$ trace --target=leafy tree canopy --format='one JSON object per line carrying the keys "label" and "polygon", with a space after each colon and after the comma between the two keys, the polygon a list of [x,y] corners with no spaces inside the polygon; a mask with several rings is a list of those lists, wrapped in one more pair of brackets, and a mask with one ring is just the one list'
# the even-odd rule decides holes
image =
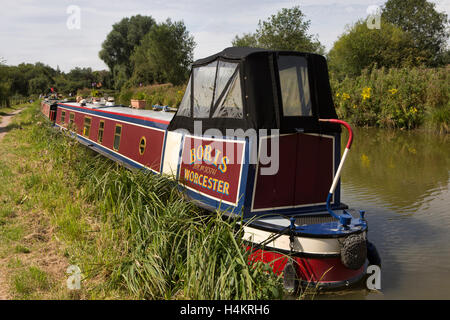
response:
{"label": "leafy tree canopy", "polygon": [[269,17],[267,21],[259,21],[257,29],[255,33],[244,34],[240,37],[236,36],[232,42],[232,46],[244,46],[257,47],[269,49],[302,51],[307,52],[324,53],[324,48],[317,39],[317,37],[309,34],[310,20],[306,20],[306,16],[301,12],[299,5],[292,8],[284,8],[276,14]]}
{"label": "leafy tree canopy", "polygon": [[195,44],[193,37],[190,35],[182,21],[172,22],[169,18],[165,22],[154,26],[150,32],[143,39],[141,45],[137,47],[131,58],[134,71],[131,81],[134,85],[141,83],[146,84],[170,82],[175,85],[185,82],[188,77],[191,64],[193,60],[193,51]]}
{"label": "leafy tree canopy", "polygon": [[328,55],[330,70],[344,77],[345,75],[354,76],[359,75],[363,69],[377,67],[390,67],[413,66],[421,64],[426,60],[427,54],[414,46],[414,39],[398,27],[390,23],[382,21],[380,29],[369,29],[365,20],[360,20],[353,25],[347,28],[346,32],[340,36],[333,46]]}
{"label": "leafy tree canopy", "polygon": [[439,64],[440,59],[446,50],[447,44],[449,37],[449,33],[447,29],[449,21],[446,13],[436,11],[435,4],[425,0],[388,0],[383,7],[382,14],[383,21],[389,22],[399,27],[411,36],[414,41],[414,46],[422,52],[427,54],[427,59],[426,64],[431,65]]}
{"label": "leafy tree canopy", "polygon": [[36,95],[48,93],[50,87],[54,88],[60,93],[74,93],[79,89],[86,88],[90,88],[92,83],[102,83],[102,88],[110,88],[111,84],[111,76],[109,71],[104,70],[98,71],[94,71],[90,68],[76,68],[66,73],[56,70],[49,66],[39,62],[34,64],[23,63],[16,66],[11,66],[0,64],[0,89],[3,99],[8,96],[17,95],[25,96]]}
{"label": "leafy tree canopy", "polygon": [[[106,40],[103,42],[101,51],[99,52],[99,56],[106,64],[114,75],[123,73],[124,71],[126,77],[130,77],[133,71],[130,61],[130,57],[134,51],[135,47],[139,45],[142,39],[151,29],[155,24],[155,20],[150,16],[145,16],[137,15],[130,18],[125,18],[113,25],[112,31],[107,36]],[[122,66],[119,71],[114,70],[119,66]]]}

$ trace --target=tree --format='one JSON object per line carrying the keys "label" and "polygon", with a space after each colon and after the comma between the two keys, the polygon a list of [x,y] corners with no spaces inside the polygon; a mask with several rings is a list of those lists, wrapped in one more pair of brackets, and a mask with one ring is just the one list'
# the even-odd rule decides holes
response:
{"label": "tree", "polygon": [[382,21],[381,29],[369,29],[365,20],[360,20],[347,29],[338,39],[334,44],[328,55],[330,70],[342,76],[348,75],[353,76],[359,75],[363,69],[377,67],[391,67],[412,66],[421,64],[426,59],[423,55],[427,55],[414,46],[414,42],[410,35],[404,32],[395,25]]}
{"label": "tree", "polygon": [[427,53],[427,65],[436,65],[445,51],[449,35],[447,28],[449,20],[447,14],[436,11],[434,3],[431,3],[426,0],[388,0],[385,4],[382,10],[382,17],[384,21],[394,24],[410,35],[414,41],[415,47],[421,51]]}
{"label": "tree", "polygon": [[232,42],[232,46],[247,46],[258,47],[268,49],[303,51],[307,52],[324,53],[324,48],[317,39],[317,37],[307,34],[310,26],[310,21],[305,19],[306,18],[298,5],[290,9],[284,8],[275,15],[273,15],[266,21],[259,21],[258,28],[255,33],[244,34],[242,37],[236,36]]}
{"label": "tree", "polygon": [[7,82],[7,72],[8,74],[7,66],[4,65],[5,61],[4,59],[0,57],[0,107],[3,106],[9,106],[10,88],[10,84],[8,80]]}
{"label": "tree", "polygon": [[67,73],[56,70],[49,66],[39,62],[34,64],[24,63],[14,66],[9,66],[5,65],[0,58],[0,103],[7,104],[9,97],[15,95],[28,96],[43,93],[48,93],[50,87],[55,88],[60,93],[74,93],[79,89],[90,87],[93,82],[102,83],[102,88],[110,88],[111,79],[110,72],[104,70],[98,71],[94,71],[90,68],[76,68]]}
{"label": "tree", "polygon": [[29,94],[38,94],[45,93],[51,85],[49,81],[48,77],[44,76],[45,75],[40,75],[40,76],[33,78],[29,81]]}
{"label": "tree", "polygon": [[232,41],[232,45],[236,47],[262,47],[262,45],[258,44],[256,33],[254,34],[248,33],[244,33],[241,37],[235,36],[234,40]]}
{"label": "tree", "polygon": [[131,58],[134,71],[132,79],[133,84],[143,83],[147,84],[156,83],[164,83],[169,82],[175,85],[185,82],[188,77],[193,58],[193,51],[195,44],[193,37],[190,35],[182,21],[174,22],[167,18],[166,22],[156,25],[152,29],[143,39],[141,45],[137,47]]}
{"label": "tree", "polygon": [[[130,58],[136,46],[140,45],[142,39],[151,29],[155,24],[154,19],[150,16],[145,16],[137,15],[130,18],[125,18],[113,25],[112,31],[108,34],[106,39],[102,44],[102,48],[98,56],[105,62],[114,76],[118,74],[127,78],[129,78],[133,72],[132,65],[130,62]],[[119,70],[114,70],[118,68]]]}

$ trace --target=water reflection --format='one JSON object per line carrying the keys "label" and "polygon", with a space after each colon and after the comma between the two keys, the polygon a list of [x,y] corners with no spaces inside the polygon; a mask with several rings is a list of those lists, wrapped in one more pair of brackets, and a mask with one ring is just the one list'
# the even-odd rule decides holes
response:
{"label": "water reflection", "polygon": [[355,133],[355,141],[343,172],[342,187],[342,201],[355,209],[366,209],[369,226],[369,237],[376,245],[383,260],[381,293],[373,293],[365,290],[363,285],[346,291],[322,296],[322,298],[393,299],[450,299],[450,293],[450,187],[450,138],[421,132],[390,131],[374,129],[357,129]]}

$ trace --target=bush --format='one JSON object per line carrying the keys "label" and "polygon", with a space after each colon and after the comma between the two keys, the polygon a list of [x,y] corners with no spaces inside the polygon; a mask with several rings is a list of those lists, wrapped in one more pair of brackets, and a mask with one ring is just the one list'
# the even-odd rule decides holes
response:
{"label": "bush", "polygon": [[385,128],[397,128],[412,129],[426,125],[440,131],[448,132],[449,122],[448,110],[449,106],[449,67],[445,68],[431,69],[421,68],[379,69],[365,70],[360,76],[353,78],[347,77],[340,82],[331,73],[331,84],[338,116],[358,126],[375,126]]}
{"label": "bush", "polygon": [[138,96],[142,98],[138,99],[145,99],[149,108],[153,105],[167,105],[171,107],[178,107],[180,104],[183,97],[186,85],[174,86],[171,84],[161,84],[157,85],[129,88],[122,88],[122,89],[117,100],[120,104],[126,105],[130,105],[130,99],[132,98],[137,99]]}

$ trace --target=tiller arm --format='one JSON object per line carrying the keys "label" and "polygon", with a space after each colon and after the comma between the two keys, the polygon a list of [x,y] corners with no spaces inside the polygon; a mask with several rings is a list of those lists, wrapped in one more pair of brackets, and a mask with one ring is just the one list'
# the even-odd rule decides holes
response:
{"label": "tiller arm", "polygon": [[353,138],[353,134],[352,130],[350,126],[347,122],[341,120],[335,119],[319,119],[319,121],[324,122],[338,123],[346,127],[349,133],[349,138],[338,168],[333,181],[327,197],[326,204],[327,209],[331,216],[335,218],[340,221],[340,222],[344,227],[349,225],[351,222],[352,216],[344,210],[344,214],[340,215],[337,214],[331,209],[330,202],[338,183],[344,163],[349,151],[352,144]]}

